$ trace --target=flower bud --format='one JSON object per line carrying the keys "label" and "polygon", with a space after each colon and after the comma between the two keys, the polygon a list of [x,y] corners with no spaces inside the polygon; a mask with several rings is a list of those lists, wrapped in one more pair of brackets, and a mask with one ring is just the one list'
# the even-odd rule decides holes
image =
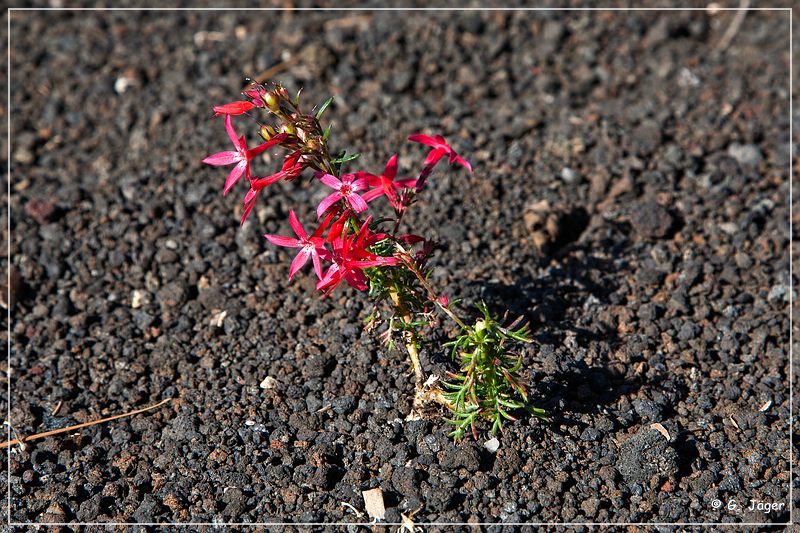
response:
{"label": "flower bud", "polygon": [[305,144],[308,149],[315,152],[319,151],[321,147],[320,143],[316,140],[314,139],[308,139]]}
{"label": "flower bud", "polygon": [[263,101],[268,109],[274,112],[280,111],[279,99],[274,92],[267,91],[262,97]]}
{"label": "flower bud", "polygon": [[269,141],[276,133],[275,128],[269,125],[263,125],[259,130],[259,134],[264,141]]}
{"label": "flower bud", "polygon": [[294,135],[295,133],[295,127],[291,124],[285,123],[281,126],[280,131],[281,133],[285,133],[290,135]]}

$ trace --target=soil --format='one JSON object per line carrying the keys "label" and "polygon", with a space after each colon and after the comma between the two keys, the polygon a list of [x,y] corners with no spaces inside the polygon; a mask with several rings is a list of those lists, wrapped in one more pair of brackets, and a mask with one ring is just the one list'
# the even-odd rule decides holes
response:
{"label": "soil", "polygon": [[[785,12],[749,12],[726,48],[717,46],[735,17],[731,12],[214,12],[13,12],[11,25],[11,114],[10,279],[10,365],[1,380],[11,379],[10,418],[23,436],[175,399],[157,411],[10,448],[11,522],[33,522],[365,522],[363,490],[381,488],[389,524],[412,514],[416,523],[625,522],[785,522],[789,520],[789,302],[797,282],[789,275],[789,15]],[[397,151],[403,177],[418,172],[425,150],[405,140],[411,132],[442,133],[476,171],[436,169],[408,224],[442,241],[432,280],[469,315],[477,301],[530,319],[536,341],[524,350],[524,375],[533,404],[552,413],[549,422],[530,417],[508,424],[494,453],[483,445],[489,435],[452,442],[440,417],[406,422],[415,388],[406,355],[389,350],[361,326],[369,309],[365,296],[349,288],[320,299],[310,274],[287,281],[290,252],[267,244],[262,233],[289,234],[288,209],[309,222],[323,191],[308,180],[277,184],[264,193],[244,229],[238,225],[244,188],[221,196],[227,170],[202,165],[201,158],[230,147],[220,118],[211,116],[210,106],[236,100],[243,81],[287,59],[289,64],[275,76],[313,105],[334,94],[332,146],[362,152],[357,168],[376,172]],[[426,373],[449,368],[447,352],[430,347],[421,354]],[[768,512],[748,509],[751,500],[779,506]]]}

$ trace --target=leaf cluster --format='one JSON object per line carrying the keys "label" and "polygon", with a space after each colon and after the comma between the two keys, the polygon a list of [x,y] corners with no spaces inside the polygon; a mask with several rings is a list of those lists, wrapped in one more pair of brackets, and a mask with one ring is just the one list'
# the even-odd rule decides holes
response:
{"label": "leaf cluster", "polygon": [[[491,430],[493,434],[502,429],[504,420],[516,420],[512,412],[526,407],[528,397],[518,375],[522,358],[511,350],[519,344],[531,342],[527,324],[521,324],[522,318],[505,327],[490,313],[486,305],[482,303],[477,306],[482,316],[473,325],[462,328],[461,334],[454,340],[445,345],[452,347],[452,358],[458,362],[459,372],[449,374],[449,380],[443,383],[448,390],[444,395],[451,403],[452,418],[446,420],[456,428],[450,435],[460,439],[469,429],[477,439],[477,420],[486,419],[492,422]],[[534,415],[544,417],[544,411],[532,410]]]}

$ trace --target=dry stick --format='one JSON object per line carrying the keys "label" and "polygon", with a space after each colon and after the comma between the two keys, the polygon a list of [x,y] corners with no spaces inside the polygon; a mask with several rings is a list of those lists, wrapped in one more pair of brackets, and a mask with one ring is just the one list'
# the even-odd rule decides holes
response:
{"label": "dry stick", "polygon": [[168,398],[154,405],[133,411],[105,418],[60,429],[43,432],[27,437],[23,437],[0,443],[0,449],[53,435],[71,431],[82,428],[106,422],[131,416],[154,409],[172,401],[172,398]]}
{"label": "dry stick", "polygon": [[740,10],[736,11],[735,15],[730,25],[727,29],[723,36],[715,47],[715,51],[720,52],[725,50],[730,44],[740,28],[747,13],[747,9],[751,1],[747,0],[740,0]]}
{"label": "dry stick", "polygon": [[289,67],[292,63],[296,62],[296,59],[292,58],[286,61],[283,61],[263,71],[255,77],[254,81],[258,83],[263,83],[275,75]]}

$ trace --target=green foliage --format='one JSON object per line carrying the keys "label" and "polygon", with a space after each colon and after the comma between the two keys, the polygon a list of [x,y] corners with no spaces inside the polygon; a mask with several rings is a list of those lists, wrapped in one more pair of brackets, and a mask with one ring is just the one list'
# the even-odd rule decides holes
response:
{"label": "green foliage", "polygon": [[[476,423],[480,419],[486,419],[492,422],[491,433],[502,430],[504,420],[517,420],[510,412],[526,407],[527,394],[517,375],[521,365],[521,358],[510,350],[515,343],[530,343],[528,327],[519,320],[504,328],[491,314],[484,303],[477,307],[483,316],[474,325],[463,328],[460,336],[445,345],[452,347],[452,357],[459,363],[459,373],[450,374],[450,380],[443,384],[449,391],[444,394],[451,403],[452,418],[446,420],[456,427],[450,435],[460,439],[469,429],[477,439]],[[535,416],[544,417],[545,413],[540,409],[534,409],[530,412]]]}
{"label": "green foliage", "polygon": [[331,103],[332,103],[334,99],[333,95],[326,100],[320,107],[317,111],[316,110],[315,117],[318,121],[322,116]]}
{"label": "green foliage", "polygon": [[332,163],[338,166],[344,163],[352,161],[360,157],[360,153],[350,154],[345,153],[347,152],[342,152],[339,156],[331,159],[331,163]]}

